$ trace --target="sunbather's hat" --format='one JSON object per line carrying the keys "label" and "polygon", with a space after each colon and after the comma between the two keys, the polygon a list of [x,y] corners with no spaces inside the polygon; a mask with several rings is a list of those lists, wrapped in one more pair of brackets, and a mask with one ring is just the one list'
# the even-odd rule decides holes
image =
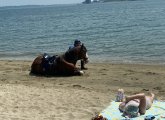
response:
{"label": "sunbather's hat", "polygon": [[130,105],[126,107],[124,111],[124,114],[122,115],[127,116],[131,118],[140,116],[139,115],[139,110],[138,106],[136,106]]}

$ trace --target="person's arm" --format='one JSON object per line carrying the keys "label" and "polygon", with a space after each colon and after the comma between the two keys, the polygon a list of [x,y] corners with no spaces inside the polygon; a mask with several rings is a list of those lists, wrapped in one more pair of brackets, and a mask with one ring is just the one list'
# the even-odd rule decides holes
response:
{"label": "person's arm", "polygon": [[120,102],[119,109],[121,112],[124,112],[125,107],[126,103],[127,102],[122,102],[121,104]]}
{"label": "person's arm", "polygon": [[139,113],[141,114],[145,114],[146,110],[146,97],[144,93],[139,93],[141,94],[136,94],[131,96],[127,96],[126,99],[126,103],[132,100],[134,100],[138,99],[139,101]]}

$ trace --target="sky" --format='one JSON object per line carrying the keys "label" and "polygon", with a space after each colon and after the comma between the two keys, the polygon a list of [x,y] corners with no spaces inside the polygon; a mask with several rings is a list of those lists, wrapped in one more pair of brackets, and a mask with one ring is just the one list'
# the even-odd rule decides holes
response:
{"label": "sky", "polygon": [[84,1],[85,0],[0,0],[0,6],[13,6],[28,5],[44,5],[59,4],[67,4],[80,3]]}

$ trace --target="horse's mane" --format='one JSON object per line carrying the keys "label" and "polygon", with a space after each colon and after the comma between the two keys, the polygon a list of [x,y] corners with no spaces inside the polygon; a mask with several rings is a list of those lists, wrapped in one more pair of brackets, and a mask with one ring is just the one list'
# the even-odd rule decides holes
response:
{"label": "horse's mane", "polygon": [[66,51],[64,55],[65,55],[65,59],[69,61],[75,61],[80,60],[79,56],[81,52],[87,52],[87,50],[85,46],[84,45],[83,43],[81,46],[74,47]]}
{"label": "horse's mane", "polygon": [[72,48],[66,51],[64,55],[65,55],[65,59],[71,61],[69,60],[76,61],[78,59],[76,53],[76,51],[77,47],[73,47],[75,48]]}

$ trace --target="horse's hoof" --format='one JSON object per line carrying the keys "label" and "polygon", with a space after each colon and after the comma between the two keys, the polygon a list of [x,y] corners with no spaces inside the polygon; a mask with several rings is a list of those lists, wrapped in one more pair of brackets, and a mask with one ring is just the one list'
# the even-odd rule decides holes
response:
{"label": "horse's hoof", "polygon": [[88,68],[82,67],[81,70],[88,70]]}
{"label": "horse's hoof", "polygon": [[84,71],[79,71],[80,75],[83,75],[84,73]]}

